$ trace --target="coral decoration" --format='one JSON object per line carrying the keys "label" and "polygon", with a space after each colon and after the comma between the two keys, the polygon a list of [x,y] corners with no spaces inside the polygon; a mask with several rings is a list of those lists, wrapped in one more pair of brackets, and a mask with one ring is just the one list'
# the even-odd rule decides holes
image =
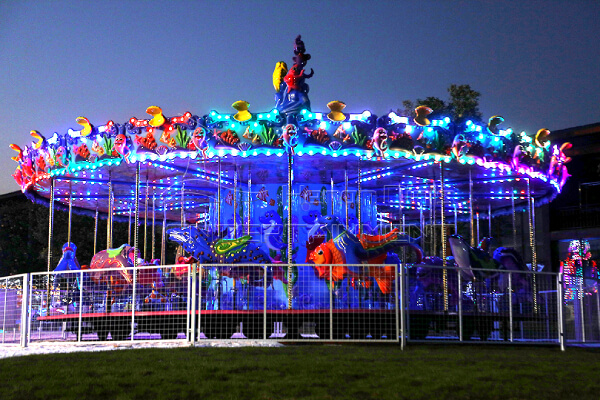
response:
{"label": "coral decoration", "polygon": [[84,143],[83,143],[79,146],[74,146],[74,152],[79,156],[86,160],[90,157],[90,152],[86,144]]}
{"label": "coral decoration", "polygon": [[237,135],[235,131],[229,129],[220,133],[219,138],[225,143],[230,145],[234,145],[241,141],[240,140]]}
{"label": "coral decoration", "polygon": [[330,141],[331,139],[328,135],[327,131],[323,129],[319,128],[320,129],[310,131],[310,136],[316,141],[321,144],[324,144]]}
{"label": "coral decoration", "polygon": [[149,150],[154,150],[158,147],[156,142],[152,131],[148,131],[145,136],[135,135],[135,143],[140,146]]}

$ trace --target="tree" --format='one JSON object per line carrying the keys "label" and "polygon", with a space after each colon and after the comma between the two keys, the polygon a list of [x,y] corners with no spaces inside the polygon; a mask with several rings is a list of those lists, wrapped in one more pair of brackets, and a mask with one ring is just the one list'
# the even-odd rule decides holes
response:
{"label": "tree", "polygon": [[409,117],[415,117],[415,108],[422,105],[432,108],[433,112],[430,117],[434,119],[440,116],[450,116],[453,120],[466,119],[471,119],[477,121],[481,121],[482,115],[478,108],[480,93],[471,89],[470,85],[459,85],[453,84],[447,89],[451,99],[447,102],[437,97],[427,97],[424,99],[417,99],[416,101],[406,100],[402,101],[403,109],[398,110],[398,114]]}
{"label": "tree", "polygon": [[481,121],[482,115],[478,108],[480,93],[471,89],[470,85],[460,85],[452,84],[448,89],[450,96],[450,102],[449,104],[453,119],[469,119]]}

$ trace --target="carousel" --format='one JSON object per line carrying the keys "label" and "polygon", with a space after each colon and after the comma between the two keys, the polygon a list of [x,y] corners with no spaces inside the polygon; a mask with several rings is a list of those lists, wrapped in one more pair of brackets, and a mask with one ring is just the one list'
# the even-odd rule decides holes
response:
{"label": "carousel", "polygon": [[[447,313],[456,302],[456,290],[449,289],[449,267],[459,270],[463,281],[483,279],[477,268],[537,270],[534,208],[555,199],[568,177],[564,150],[571,145],[552,145],[547,128],[530,135],[505,127],[502,116],[492,116],[487,123],[465,119],[431,118],[435,110],[420,105],[412,116],[366,110],[347,112],[345,102],[335,100],[316,111],[309,99],[308,81],[315,71],[306,69],[311,57],[299,35],[294,42],[292,65],[278,61],[272,76],[276,102],[271,110],[253,111],[247,101],[234,101],[231,112],[211,110],[201,115],[190,112],[168,117],[159,106],[148,107],[144,118],[131,117],[128,121],[91,121],[84,117],[77,117],[78,128],[50,135],[31,130],[33,141],[24,147],[12,144],[18,166],[13,176],[23,193],[33,201],[48,204],[51,228],[55,207],[92,216],[98,222],[106,219],[108,233],[107,246],[87,263],[91,270],[117,266],[124,269],[121,285],[131,284],[132,271],[145,265],[165,266],[177,263],[205,266],[198,287],[205,288],[199,303],[186,306],[200,312],[271,310],[294,312],[339,309],[396,309],[401,285],[397,279],[399,267],[427,262],[442,267],[440,308]],[[531,254],[521,254],[532,261],[528,268],[516,254],[508,267],[506,251],[497,257],[480,249],[480,219],[487,221],[491,233],[494,217],[512,214],[512,232],[517,236],[516,213],[527,213]],[[119,220],[129,223],[131,243],[112,243],[113,222]],[[152,293],[161,291],[157,281],[180,271],[172,265],[147,286]],[[170,240],[180,245],[177,255],[166,253],[166,243]],[[60,270],[78,270],[79,262],[59,262]],[[58,268],[49,252],[47,273]],[[72,251],[78,239],[69,236],[66,248]],[[118,254],[122,257],[120,263],[110,263]],[[163,235],[155,239],[156,226]],[[273,293],[262,292],[268,284]]]}

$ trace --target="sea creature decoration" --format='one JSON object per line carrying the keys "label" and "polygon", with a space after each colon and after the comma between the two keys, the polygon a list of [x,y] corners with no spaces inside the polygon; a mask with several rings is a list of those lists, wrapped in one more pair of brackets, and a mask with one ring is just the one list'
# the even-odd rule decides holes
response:
{"label": "sea creature decoration", "polygon": [[[222,239],[216,237],[208,231],[199,230],[193,226],[182,228],[174,228],[167,231],[169,238],[179,244],[202,264],[223,264],[223,266],[216,267],[221,275],[237,279],[246,279],[251,286],[262,286],[264,282],[264,267],[258,266],[250,267],[246,264],[270,264],[273,260],[252,241],[250,235],[234,239]],[[280,266],[275,267],[267,267],[267,285],[272,284],[273,279],[285,279]]]}
{"label": "sea creature decoration", "polygon": [[159,141],[162,143],[166,144],[169,148],[174,149],[178,146],[175,139],[171,136],[171,131],[167,129],[165,130],[164,130],[160,137]]}
{"label": "sea creature decoration", "polygon": [[326,130],[322,128],[314,129],[316,130],[311,130],[307,128],[304,129],[309,133],[310,137],[318,143],[321,144],[325,144],[331,140]]}
{"label": "sea creature decoration", "polygon": [[[408,246],[415,250],[419,262],[422,256],[422,251],[415,240],[394,230],[386,235],[376,236],[362,234],[360,238],[351,233],[333,216],[321,216],[318,220],[322,228],[326,229],[334,238],[320,245],[310,254],[309,259],[318,265],[329,264],[363,264],[376,261],[381,261],[383,256],[393,249],[403,246]],[[364,267],[343,265],[336,272],[336,276],[342,279],[347,276],[353,277],[362,276],[368,276]],[[392,287],[390,282],[380,283],[380,289]],[[323,271],[317,270],[321,276]]]}
{"label": "sea creature decoration", "polygon": [[332,101],[327,104],[327,106],[330,110],[330,111],[327,116],[329,120],[336,122],[341,122],[345,120],[346,119],[346,115],[342,112],[346,105],[344,102],[340,101]]}
{"label": "sea creature decoration", "polygon": [[554,145],[552,149],[552,155],[550,160],[548,174],[557,178],[561,187],[562,187],[570,175],[565,164],[571,161],[571,157],[569,157],[564,154],[564,150],[569,150],[572,146],[572,144],[568,142],[564,142],[559,148],[558,145]]}
{"label": "sea creature decoration", "polygon": [[226,205],[227,204],[231,206],[233,204],[234,196],[232,191],[229,191],[225,198]]}
{"label": "sea creature decoration", "polygon": [[146,132],[145,136],[137,135],[135,135],[135,143],[139,146],[145,149],[153,151],[157,148],[157,144],[155,139],[154,136],[153,130],[150,130]]}
{"label": "sea creature decoration", "polygon": [[146,113],[152,116],[153,117],[149,120],[148,125],[154,128],[156,128],[160,127],[164,125],[166,121],[165,117],[163,116],[163,112],[161,108],[157,106],[151,106],[146,109]]}
{"label": "sea creature decoration", "polygon": [[268,192],[268,190],[263,186],[259,191],[257,195],[257,198],[262,201],[266,203],[267,203],[267,199],[269,195]]}
{"label": "sea creature decoration", "polygon": [[192,136],[191,140],[197,150],[202,153],[204,159],[208,158],[207,157],[207,153],[208,145],[206,138],[207,130],[203,127],[199,126],[192,132]]}
{"label": "sea creature decoration", "polygon": [[261,223],[263,240],[269,249],[278,252],[282,251],[282,249],[286,247],[286,243],[283,242],[283,222],[280,216],[277,212],[271,210],[266,212],[258,218]]}
{"label": "sea creature decoration", "polygon": [[82,142],[79,146],[75,145],[74,145],[73,149],[76,156],[80,157],[84,160],[88,160],[90,156],[90,152],[86,144]]}
{"label": "sea creature decoration", "polygon": [[33,148],[37,150],[41,149],[47,145],[47,142],[45,138],[42,134],[35,130],[31,130],[33,131],[30,131],[30,135],[36,139],[36,142],[33,143]]}
{"label": "sea creature decoration", "polygon": [[76,118],[76,122],[80,125],[83,127],[82,128],[79,134],[83,137],[85,137],[91,134],[93,130],[93,126],[92,125],[86,117],[81,116]]}
{"label": "sea creature decoration", "polygon": [[127,139],[125,135],[121,133],[116,136],[114,143],[114,147],[118,154],[122,156],[125,159],[126,163],[130,163],[130,157],[132,153],[127,144]]}
{"label": "sea creature decoration", "polygon": [[281,61],[277,62],[273,73],[273,85],[275,89],[277,93],[280,89],[288,70],[287,64],[285,62]]}
{"label": "sea creature decoration", "polygon": [[36,159],[36,163],[37,171],[43,173],[47,172],[47,166],[45,161],[45,157],[43,155],[39,155]]}
{"label": "sea creature decoration", "polygon": [[[315,72],[311,69],[311,73],[306,73],[304,69],[308,60],[310,60],[311,55],[306,52],[306,48],[299,34],[294,43],[294,49],[293,66],[288,69],[284,62],[280,62],[276,65],[273,76],[273,81],[274,87],[279,83],[279,87],[274,88],[277,91],[275,96],[276,104],[276,108],[282,113],[287,114],[305,109],[310,110],[310,101],[308,97],[309,88],[305,80],[312,77]],[[283,83],[280,81],[283,75]]]}
{"label": "sea creature decoration", "polygon": [[[103,283],[110,284],[113,290],[117,290],[122,289],[133,282],[132,270],[136,255],[138,258],[138,266],[144,263],[139,257],[139,253],[131,246],[124,244],[117,248],[103,250],[93,256],[90,265],[90,270],[98,270],[91,273],[91,279],[96,283]],[[117,268],[117,270],[111,271],[102,271],[109,268]]]}
{"label": "sea creature decoration", "polygon": [[55,155],[56,165],[61,166],[59,167],[67,168],[69,163],[68,158],[68,152],[66,148],[62,146],[59,146],[56,150]]}
{"label": "sea creature decoration", "polygon": [[430,120],[426,117],[433,112],[433,110],[427,106],[421,105],[416,108],[415,111],[416,117],[415,115],[414,121],[417,125],[422,126],[427,126],[431,124]]}
{"label": "sea creature decoration", "polygon": [[237,135],[236,132],[230,129],[226,129],[228,130],[222,132],[218,135],[215,129],[215,135],[224,143],[230,145],[234,145],[241,141],[240,140]]}
{"label": "sea creature decoration", "polygon": [[23,157],[23,152],[21,148],[18,145],[14,144],[10,144],[9,147],[13,150],[17,152],[17,155],[10,158],[13,160],[17,162],[18,162],[22,161]]}
{"label": "sea creature decoration", "polygon": [[[460,269],[462,277],[466,280],[478,280],[493,279],[501,290],[505,290],[508,286],[508,275],[501,271],[529,271],[518,252],[513,249],[504,247],[500,247],[494,251],[493,256],[488,252],[490,251],[483,246],[475,248],[468,245],[467,241],[459,235],[453,235],[449,237],[449,242],[456,266]],[[525,274],[512,274],[513,284],[513,288],[521,288],[528,284]]]}
{"label": "sea creature decoration", "polygon": [[491,116],[488,122],[487,130],[490,134],[494,135],[498,135],[499,134],[499,130],[498,125],[504,122],[504,118],[501,116]]}
{"label": "sea creature decoration", "polygon": [[292,124],[287,124],[283,129],[281,136],[282,141],[286,148],[286,151],[294,155],[294,149],[297,145],[297,134],[298,132],[296,126]]}
{"label": "sea creature decoration", "polygon": [[385,153],[388,148],[387,138],[388,139],[387,131],[383,128],[380,127],[375,130],[372,138],[373,148],[375,152],[378,157],[385,157]]}
{"label": "sea creature decoration", "polygon": [[76,257],[77,246],[72,242],[68,242],[63,245],[62,250],[62,255],[59,261],[57,266],[54,270],[55,272],[74,271],[79,271],[81,268],[79,263]]}
{"label": "sea creature decoration", "polygon": [[243,122],[250,120],[252,118],[252,114],[248,111],[249,104],[247,101],[241,100],[233,103],[232,106],[237,112],[233,117],[236,121]]}
{"label": "sea creature decoration", "polygon": [[472,144],[467,139],[464,134],[460,133],[454,137],[452,144],[451,151],[453,156],[459,161],[463,156],[467,155],[468,151]]}
{"label": "sea creature decoration", "polygon": [[103,156],[105,153],[103,146],[99,144],[97,140],[93,140],[95,141],[92,144],[92,151],[93,151],[97,153],[99,157]]}

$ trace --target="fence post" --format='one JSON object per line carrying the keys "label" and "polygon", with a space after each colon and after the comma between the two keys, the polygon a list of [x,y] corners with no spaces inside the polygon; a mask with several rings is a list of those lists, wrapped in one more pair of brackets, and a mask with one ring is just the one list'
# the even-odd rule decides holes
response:
{"label": "fence post", "polygon": [[564,304],[563,293],[562,288],[563,290],[563,281],[564,277],[562,273],[558,273],[556,279],[557,290],[558,312],[558,338],[560,346],[561,351],[565,351],[564,334],[563,306]]}
{"label": "fence post", "polygon": [[[197,308],[196,304],[197,282],[197,264],[191,264],[188,270],[188,277],[191,275],[191,285],[188,284],[188,298],[187,305],[188,313],[187,311],[188,318],[187,316],[188,321],[186,323],[189,328],[188,333],[188,340],[193,346],[196,341],[196,312]],[[190,308],[191,310],[191,324],[190,321]],[[188,281],[190,283],[189,277]]]}
{"label": "fence post", "polygon": [[200,333],[202,333],[202,270],[203,272],[202,264],[196,264],[198,267],[198,338],[200,338]]}
{"label": "fence post", "polygon": [[[133,289],[132,293],[131,316],[131,328],[130,332],[131,336],[131,341],[134,341],[135,318],[136,297],[137,275],[137,269],[138,268],[134,267],[133,272]],[[136,255],[133,257],[137,257],[137,253]],[[137,250],[137,245],[136,247],[136,252]]]}
{"label": "fence post", "polygon": [[512,289],[512,274],[510,271],[508,274],[508,296],[509,318],[509,338],[510,342],[513,342],[514,338],[513,337],[513,310]]}
{"label": "fence post", "polygon": [[329,320],[330,326],[329,328],[330,340],[333,340],[333,288],[334,284],[332,276],[332,270],[333,266],[331,263],[329,266],[329,280],[330,284],[329,297],[330,305]]}
{"label": "fence post", "polygon": [[[263,299],[264,297],[263,306],[263,340],[267,340],[267,276],[268,278],[267,270],[268,266],[265,266],[264,269],[263,286],[264,294]],[[292,282],[288,282],[289,285]]]}
{"label": "fence post", "polygon": [[20,343],[21,347],[27,347],[29,343],[28,333],[29,317],[28,313],[29,309],[29,301],[30,303],[29,294],[30,296],[29,286],[30,274],[28,273],[23,275],[22,290],[22,297],[21,320]]}
{"label": "fence post", "polygon": [[459,341],[462,342],[463,340],[463,334],[462,311],[462,281],[461,274],[459,269],[456,270],[457,275],[458,293],[457,303],[458,307],[458,327]]}
{"label": "fence post", "polygon": [[404,309],[404,292],[403,275],[404,263],[402,263],[402,267],[400,269],[398,264],[395,264],[396,290],[396,337],[400,342],[401,350],[404,350],[405,342],[405,332]]}
{"label": "fence post", "polygon": [[33,314],[32,313],[32,306],[33,300],[32,302],[33,292],[32,294],[33,288],[33,280],[31,274],[29,274],[28,281],[27,292],[28,296],[27,317],[27,342],[29,343],[31,339],[31,319]]}
{"label": "fence post", "polygon": [[582,342],[584,343],[586,342],[585,323],[584,301],[583,301],[585,294],[584,295],[583,284],[583,278],[584,277],[580,278],[580,283],[578,293],[581,322],[581,334]]}
{"label": "fence post", "polygon": [[81,343],[82,329],[82,318],[83,296],[83,285],[84,273],[82,269],[80,273],[79,288],[79,311],[78,326],[78,330],[77,341]]}
{"label": "fence post", "polygon": [[8,284],[8,278],[5,279],[4,288],[4,292],[3,313],[2,334],[2,343],[5,343],[6,325],[6,304],[7,300]]}

